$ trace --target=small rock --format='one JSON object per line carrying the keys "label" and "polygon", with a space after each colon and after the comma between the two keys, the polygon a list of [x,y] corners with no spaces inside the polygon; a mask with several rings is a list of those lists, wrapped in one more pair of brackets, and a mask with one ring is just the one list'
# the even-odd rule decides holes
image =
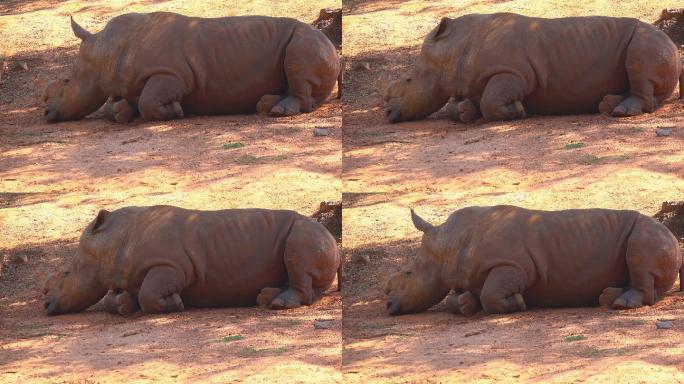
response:
{"label": "small rock", "polygon": [[355,62],[352,67],[352,70],[355,71],[369,71],[371,70],[371,66],[370,63],[362,61],[358,61],[360,62]]}
{"label": "small rock", "polygon": [[368,254],[354,254],[352,258],[353,260],[353,262],[358,263],[366,264],[370,262],[370,258]]}
{"label": "small rock", "polygon": [[666,137],[671,135],[672,134],[672,130],[668,128],[659,128],[657,129],[656,130],[656,136],[661,137]]}
{"label": "small rock", "polygon": [[11,261],[14,264],[26,264],[28,261],[28,256],[25,254],[16,254],[12,256]]}
{"label": "small rock", "polygon": [[656,321],[656,328],[659,329],[671,329],[672,327],[672,321]]}
{"label": "small rock", "polygon": [[28,71],[28,66],[26,61],[14,61],[9,64],[9,69],[13,71]]}
{"label": "small rock", "polygon": [[314,328],[317,329],[328,329],[332,326],[331,321],[331,320],[316,319],[314,323]]}
{"label": "small rock", "polygon": [[327,128],[315,128],[314,131],[314,136],[329,136],[330,134],[330,130]]}

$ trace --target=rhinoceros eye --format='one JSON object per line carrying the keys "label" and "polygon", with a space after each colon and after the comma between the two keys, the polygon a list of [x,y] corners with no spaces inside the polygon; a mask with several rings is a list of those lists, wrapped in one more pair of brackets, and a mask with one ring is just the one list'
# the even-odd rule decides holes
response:
{"label": "rhinoceros eye", "polygon": [[411,78],[409,78],[405,79],[406,84],[407,83],[410,83],[411,82]]}
{"label": "rhinoceros eye", "polygon": [[65,83],[69,83],[70,79],[65,79],[64,78],[63,83],[67,84]]}
{"label": "rhinoceros eye", "polygon": [[70,271],[67,271],[63,272],[63,275],[66,276],[70,274]]}
{"label": "rhinoceros eye", "polygon": [[406,276],[410,276],[412,272],[410,271],[406,271],[405,274]]}

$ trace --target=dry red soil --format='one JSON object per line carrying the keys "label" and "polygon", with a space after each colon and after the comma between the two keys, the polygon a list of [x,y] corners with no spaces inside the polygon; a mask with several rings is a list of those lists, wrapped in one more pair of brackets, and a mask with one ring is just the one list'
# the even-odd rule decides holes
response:
{"label": "dry red soil", "polygon": [[[346,382],[426,382],[431,383],[540,382],[659,383],[684,381],[684,295],[675,291],[653,307],[620,312],[601,308],[532,310],[522,313],[465,318],[446,312],[443,303],[425,313],[395,317],[386,316],[382,287],[388,276],[414,257],[420,242],[419,232],[411,225],[408,206],[435,224],[443,222],[451,212],[464,206],[510,204],[545,210],[590,207],[633,209],[652,216],[665,200],[683,200],[684,180],[684,101],[672,99],[656,113],[621,120],[599,115],[587,116],[534,117],[518,121],[468,124],[450,122],[442,111],[423,121],[388,125],[384,112],[382,87],[411,67],[424,37],[445,16],[506,11],[535,16],[552,17],[595,14],[636,17],[647,22],[655,22],[663,8],[681,6],[681,1],[539,1],[444,1],[345,1],[343,50],[349,70],[345,82],[343,156],[343,246],[349,261],[368,255],[369,263],[347,262],[347,283],[343,291],[343,371]],[[673,319],[673,329],[656,330],[656,319]],[[672,128],[672,136],[655,137],[656,128]],[[360,62],[367,63],[371,70],[355,70]],[[583,143],[582,147],[572,149],[571,143]]]}
{"label": "dry red soil", "polygon": [[[105,313],[100,304],[80,314],[46,318],[42,310],[41,289],[48,273],[59,268],[73,255],[81,231],[99,210],[132,205],[172,204],[189,208],[208,209],[253,207],[293,209],[311,215],[322,201],[341,199],[341,101],[333,99],[311,114],[279,119],[256,116],[193,117],[171,122],[137,122],[126,127],[95,118],[51,125],[43,123],[40,96],[47,82],[66,70],[74,58],[79,44],[70,29],[68,16],[73,14],[79,23],[91,31],[99,31],[111,17],[128,12],[170,11],[208,17],[246,14],[285,15],[309,22],[317,18],[320,8],[339,6],[339,1],[308,2],[303,0],[226,2],[222,1],[9,1],[0,2],[0,53],[8,62],[25,61],[29,71],[8,71],[0,81],[0,262],[0,382],[116,383],[121,382],[337,382],[341,381],[341,295],[331,291],[313,306],[279,312],[253,308],[221,309],[192,309],[176,314],[123,318]],[[327,127],[332,131],[329,137],[313,137],[315,127]],[[330,319],[330,329],[314,329],[315,319]],[[11,259],[27,256],[26,264],[12,264]]]}

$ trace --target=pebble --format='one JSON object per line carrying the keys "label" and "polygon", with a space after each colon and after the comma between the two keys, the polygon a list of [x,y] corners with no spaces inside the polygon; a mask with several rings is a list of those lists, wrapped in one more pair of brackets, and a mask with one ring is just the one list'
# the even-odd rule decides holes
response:
{"label": "pebble", "polygon": [[353,259],[353,260],[355,263],[359,263],[366,264],[370,262],[370,258],[368,254],[354,254]]}
{"label": "pebble", "polygon": [[28,256],[24,254],[16,254],[18,255],[13,255],[11,259],[11,262],[15,264],[26,264],[28,261]]}
{"label": "pebble", "polygon": [[352,70],[357,71],[369,71],[371,70],[371,66],[370,63],[362,61],[358,62],[355,62],[352,67]]}
{"label": "pebble", "polygon": [[314,136],[329,136],[330,134],[330,130],[327,128],[315,128],[314,131]]}
{"label": "pebble", "polygon": [[659,329],[671,329],[672,327],[672,321],[657,321],[656,324],[656,328]]}
{"label": "pebble", "polygon": [[668,128],[659,128],[657,129],[656,130],[656,136],[659,137],[666,137],[671,135],[672,134],[672,130]]}
{"label": "pebble", "polygon": [[332,325],[330,320],[326,320],[318,319],[314,321],[314,328],[317,329],[329,329],[331,326]]}

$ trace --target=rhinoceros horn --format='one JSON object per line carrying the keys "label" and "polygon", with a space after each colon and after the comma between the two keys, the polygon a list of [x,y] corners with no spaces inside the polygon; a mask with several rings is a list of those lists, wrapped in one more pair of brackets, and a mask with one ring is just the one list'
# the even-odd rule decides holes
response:
{"label": "rhinoceros horn", "polygon": [[415,227],[419,230],[423,232],[426,232],[431,230],[435,227],[434,226],[420,217],[415,213],[413,209],[411,209],[411,215],[412,221]]}
{"label": "rhinoceros horn", "polygon": [[75,21],[71,15],[71,26],[73,31],[76,36],[82,40],[87,40],[93,35],[77,23]]}

